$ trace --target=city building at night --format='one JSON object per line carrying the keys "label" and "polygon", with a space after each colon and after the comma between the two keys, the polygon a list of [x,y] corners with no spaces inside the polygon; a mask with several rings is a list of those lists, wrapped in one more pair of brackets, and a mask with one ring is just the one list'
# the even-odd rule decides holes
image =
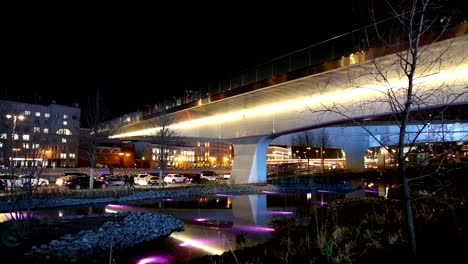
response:
{"label": "city building at night", "polygon": [[15,167],[75,167],[77,164],[80,127],[80,109],[77,105],[71,106],[59,105],[55,103],[48,105],[33,104],[18,102],[0,100],[0,165],[4,167],[14,166]]}
{"label": "city building at night", "polygon": [[[193,142],[188,142],[184,145],[179,145],[169,146],[167,150],[169,153],[167,154],[169,167],[178,168],[211,168],[222,167],[227,168],[231,166],[233,154],[232,153],[232,145],[227,142],[205,142],[195,141]],[[146,142],[135,142],[135,154],[137,163],[148,164],[149,167],[159,167],[158,160],[160,148],[159,145]]]}

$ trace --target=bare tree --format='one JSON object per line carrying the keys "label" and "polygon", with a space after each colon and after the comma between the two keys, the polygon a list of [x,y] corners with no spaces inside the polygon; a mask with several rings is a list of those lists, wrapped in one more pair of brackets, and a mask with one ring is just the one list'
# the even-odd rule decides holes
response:
{"label": "bare tree", "polygon": [[324,160],[325,158],[323,154],[324,148],[330,146],[330,138],[325,129],[322,128],[317,131],[314,130],[304,131],[292,137],[292,144],[298,146],[304,147],[309,150],[305,152],[307,160],[308,167],[308,171],[310,171],[310,159],[312,156],[310,149],[313,147],[320,147],[321,171],[323,175],[324,171]]}
{"label": "bare tree", "polygon": [[[326,105],[322,104],[326,112],[337,114],[351,121],[356,125],[361,126],[372,137],[384,147],[389,148],[382,139],[374,135],[368,127],[368,120],[374,121],[376,111],[387,112],[391,116],[390,120],[399,126],[397,150],[395,154],[398,165],[398,174],[402,181],[406,218],[408,230],[408,239],[411,246],[411,254],[416,256],[416,241],[409,182],[411,177],[418,176],[408,174],[406,162],[409,152],[405,152],[405,148],[412,148],[430,123],[441,118],[444,111],[459,101],[466,93],[466,85],[455,82],[451,84],[430,79],[447,69],[461,65],[465,59],[460,54],[452,53],[451,48],[457,46],[451,39],[450,30],[454,23],[453,14],[447,6],[442,6],[440,2],[428,0],[398,1],[387,0],[378,9],[371,5],[370,12],[371,26],[365,28],[359,48],[370,63],[364,63],[354,69],[360,69],[359,73],[349,71],[348,82],[353,87],[367,91],[366,98],[361,98],[348,105],[336,103]],[[407,131],[410,125],[417,127],[417,131]],[[377,85],[370,87],[366,83],[373,83]],[[365,118],[357,119],[358,115]],[[366,72],[365,78],[361,72]],[[439,106],[435,111],[433,106]]]}
{"label": "bare tree", "polygon": [[[316,142],[314,133],[311,131],[304,131],[298,134],[297,134],[292,137],[292,144],[296,146],[299,146],[304,147],[309,150],[313,147],[315,142]],[[310,163],[311,153],[310,151],[306,151],[307,165],[308,171],[310,174]]]}
{"label": "bare tree", "polygon": [[80,145],[84,153],[87,153],[87,157],[90,163],[90,170],[89,174],[90,180],[89,188],[93,189],[94,178],[97,159],[97,148],[102,140],[103,139],[97,136],[99,125],[103,122],[106,115],[105,107],[103,107],[102,100],[99,89],[96,92],[96,96],[88,99],[88,103],[84,115],[85,126],[89,126],[89,134],[83,135],[81,137],[85,139],[83,144]]}
{"label": "bare tree", "polygon": [[174,140],[177,135],[177,131],[171,127],[172,122],[173,123],[171,118],[166,116],[160,116],[153,124],[155,129],[155,133],[152,137],[152,142],[156,144],[156,150],[154,154],[159,165],[160,171],[159,178],[159,184],[161,188],[163,185],[163,180],[165,176],[172,149],[173,149]]}

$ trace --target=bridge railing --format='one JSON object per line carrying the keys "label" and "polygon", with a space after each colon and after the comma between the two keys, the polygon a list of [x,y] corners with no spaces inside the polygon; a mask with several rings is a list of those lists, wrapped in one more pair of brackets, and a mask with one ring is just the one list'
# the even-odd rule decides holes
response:
{"label": "bridge railing", "polygon": [[[363,52],[365,47],[369,48],[369,45],[375,49],[381,51],[384,46],[381,39],[369,34],[370,29],[373,25],[365,27],[336,36],[295,51],[243,70],[229,76],[207,82],[207,85],[191,91],[190,96],[185,95],[160,102],[151,107],[140,112],[138,117],[132,117],[131,120],[136,122],[140,119],[146,119],[169,112],[195,106],[197,102],[212,102],[220,98],[225,98],[234,94],[233,90],[255,84],[256,83],[276,77],[284,73],[291,73],[295,71],[311,67],[322,65],[328,62],[336,61],[344,58],[351,59],[356,52]],[[445,31],[452,37],[461,31],[466,35],[466,20]],[[130,121],[124,118],[119,118],[109,126],[118,127]],[[381,27],[384,28],[388,22],[388,28],[394,22],[390,19],[382,22]],[[429,32],[427,37],[431,38],[431,32]],[[437,27],[434,32],[437,32]]]}

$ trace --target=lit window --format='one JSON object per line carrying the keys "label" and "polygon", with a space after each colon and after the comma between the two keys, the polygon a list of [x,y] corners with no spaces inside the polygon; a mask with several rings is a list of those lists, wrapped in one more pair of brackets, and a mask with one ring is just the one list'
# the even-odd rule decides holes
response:
{"label": "lit window", "polygon": [[22,137],[23,141],[29,141],[30,137],[28,134],[23,134]]}
{"label": "lit window", "polygon": [[29,143],[23,143],[23,148],[25,149],[29,149]]}
{"label": "lit window", "polygon": [[50,113],[46,113],[43,115],[47,118],[50,118]]}
{"label": "lit window", "polygon": [[35,112],[35,116],[38,117],[42,116],[41,115],[41,113],[39,112]]}
{"label": "lit window", "polygon": [[39,149],[40,145],[38,144],[34,144],[36,149]]}
{"label": "lit window", "polygon": [[63,119],[67,119],[68,117],[67,113],[66,115],[65,113],[63,116]]}
{"label": "lit window", "polygon": [[0,136],[0,139],[6,139],[7,138],[7,134],[6,133],[2,133]]}
{"label": "lit window", "polygon": [[60,158],[62,159],[66,159],[66,153],[60,153]]}
{"label": "lit window", "polygon": [[0,148],[4,147],[3,146],[3,142],[0,142]]}
{"label": "lit window", "polygon": [[57,134],[64,135],[72,135],[71,131],[68,129],[59,129],[58,131],[57,129]]}
{"label": "lit window", "polygon": [[62,143],[67,143],[67,139],[65,138],[63,138],[61,139]]}
{"label": "lit window", "polygon": [[13,137],[14,140],[18,140],[19,139],[19,135],[18,134],[14,134]]}
{"label": "lit window", "polygon": [[48,128],[44,128],[43,133],[47,133],[46,134],[50,131],[49,130]]}
{"label": "lit window", "polygon": [[73,159],[75,158],[75,153],[69,153],[69,157]]}
{"label": "lit window", "polygon": [[31,115],[31,112],[27,110],[24,112],[26,116],[27,114],[28,116]]}
{"label": "lit window", "polygon": [[69,123],[67,121],[63,121],[63,125],[67,125]]}
{"label": "lit window", "polygon": [[34,127],[33,130],[35,133],[39,133],[40,131],[40,127]]}

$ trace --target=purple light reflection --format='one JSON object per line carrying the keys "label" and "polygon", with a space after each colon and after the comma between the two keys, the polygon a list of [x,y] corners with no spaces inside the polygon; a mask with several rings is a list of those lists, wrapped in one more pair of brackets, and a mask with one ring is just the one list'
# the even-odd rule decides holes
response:
{"label": "purple light reflection", "polygon": [[152,257],[147,257],[139,260],[137,263],[138,264],[157,264],[170,263],[170,257],[164,256],[150,256]]}
{"label": "purple light reflection", "polygon": [[138,209],[133,206],[125,205],[111,204],[109,204],[105,206],[105,212],[108,213],[116,213],[128,211],[132,211]]}
{"label": "purple light reflection", "polygon": [[164,199],[164,201],[173,201],[175,200],[171,198],[168,198]]}
{"label": "purple light reflection", "polygon": [[271,194],[276,194],[279,192],[267,191],[262,191],[262,193]]}
{"label": "purple light reflection", "polygon": [[365,192],[372,193],[378,193],[378,190],[373,188],[372,189],[366,190],[365,191]]}
{"label": "purple light reflection", "polygon": [[235,197],[235,195],[223,194],[216,194],[216,196],[223,197]]}
{"label": "purple light reflection", "polygon": [[319,193],[331,193],[331,191],[325,190],[318,190]]}
{"label": "purple light reflection", "polygon": [[270,215],[291,215],[295,213],[291,211],[284,211],[272,210],[268,210],[264,212],[265,214]]}
{"label": "purple light reflection", "polygon": [[[0,222],[7,221],[15,220],[26,219],[27,217],[27,213],[21,212],[14,212],[10,213],[4,213],[0,214]],[[40,218],[35,215],[36,214],[31,214],[31,218]]]}
{"label": "purple light reflection", "polygon": [[130,210],[135,208],[133,206],[125,205],[112,204],[109,204],[105,206],[108,207],[116,209],[121,209]]}
{"label": "purple light reflection", "polygon": [[315,200],[311,202],[311,203],[319,205],[325,205],[329,203],[326,201]]}
{"label": "purple light reflection", "polygon": [[239,225],[235,225],[231,228],[234,229],[245,231],[258,232],[272,232],[276,230],[273,228],[261,226],[240,225]]}
{"label": "purple light reflection", "polygon": [[194,221],[199,222],[203,222],[208,220],[210,219],[204,218],[197,218],[193,219]]}

